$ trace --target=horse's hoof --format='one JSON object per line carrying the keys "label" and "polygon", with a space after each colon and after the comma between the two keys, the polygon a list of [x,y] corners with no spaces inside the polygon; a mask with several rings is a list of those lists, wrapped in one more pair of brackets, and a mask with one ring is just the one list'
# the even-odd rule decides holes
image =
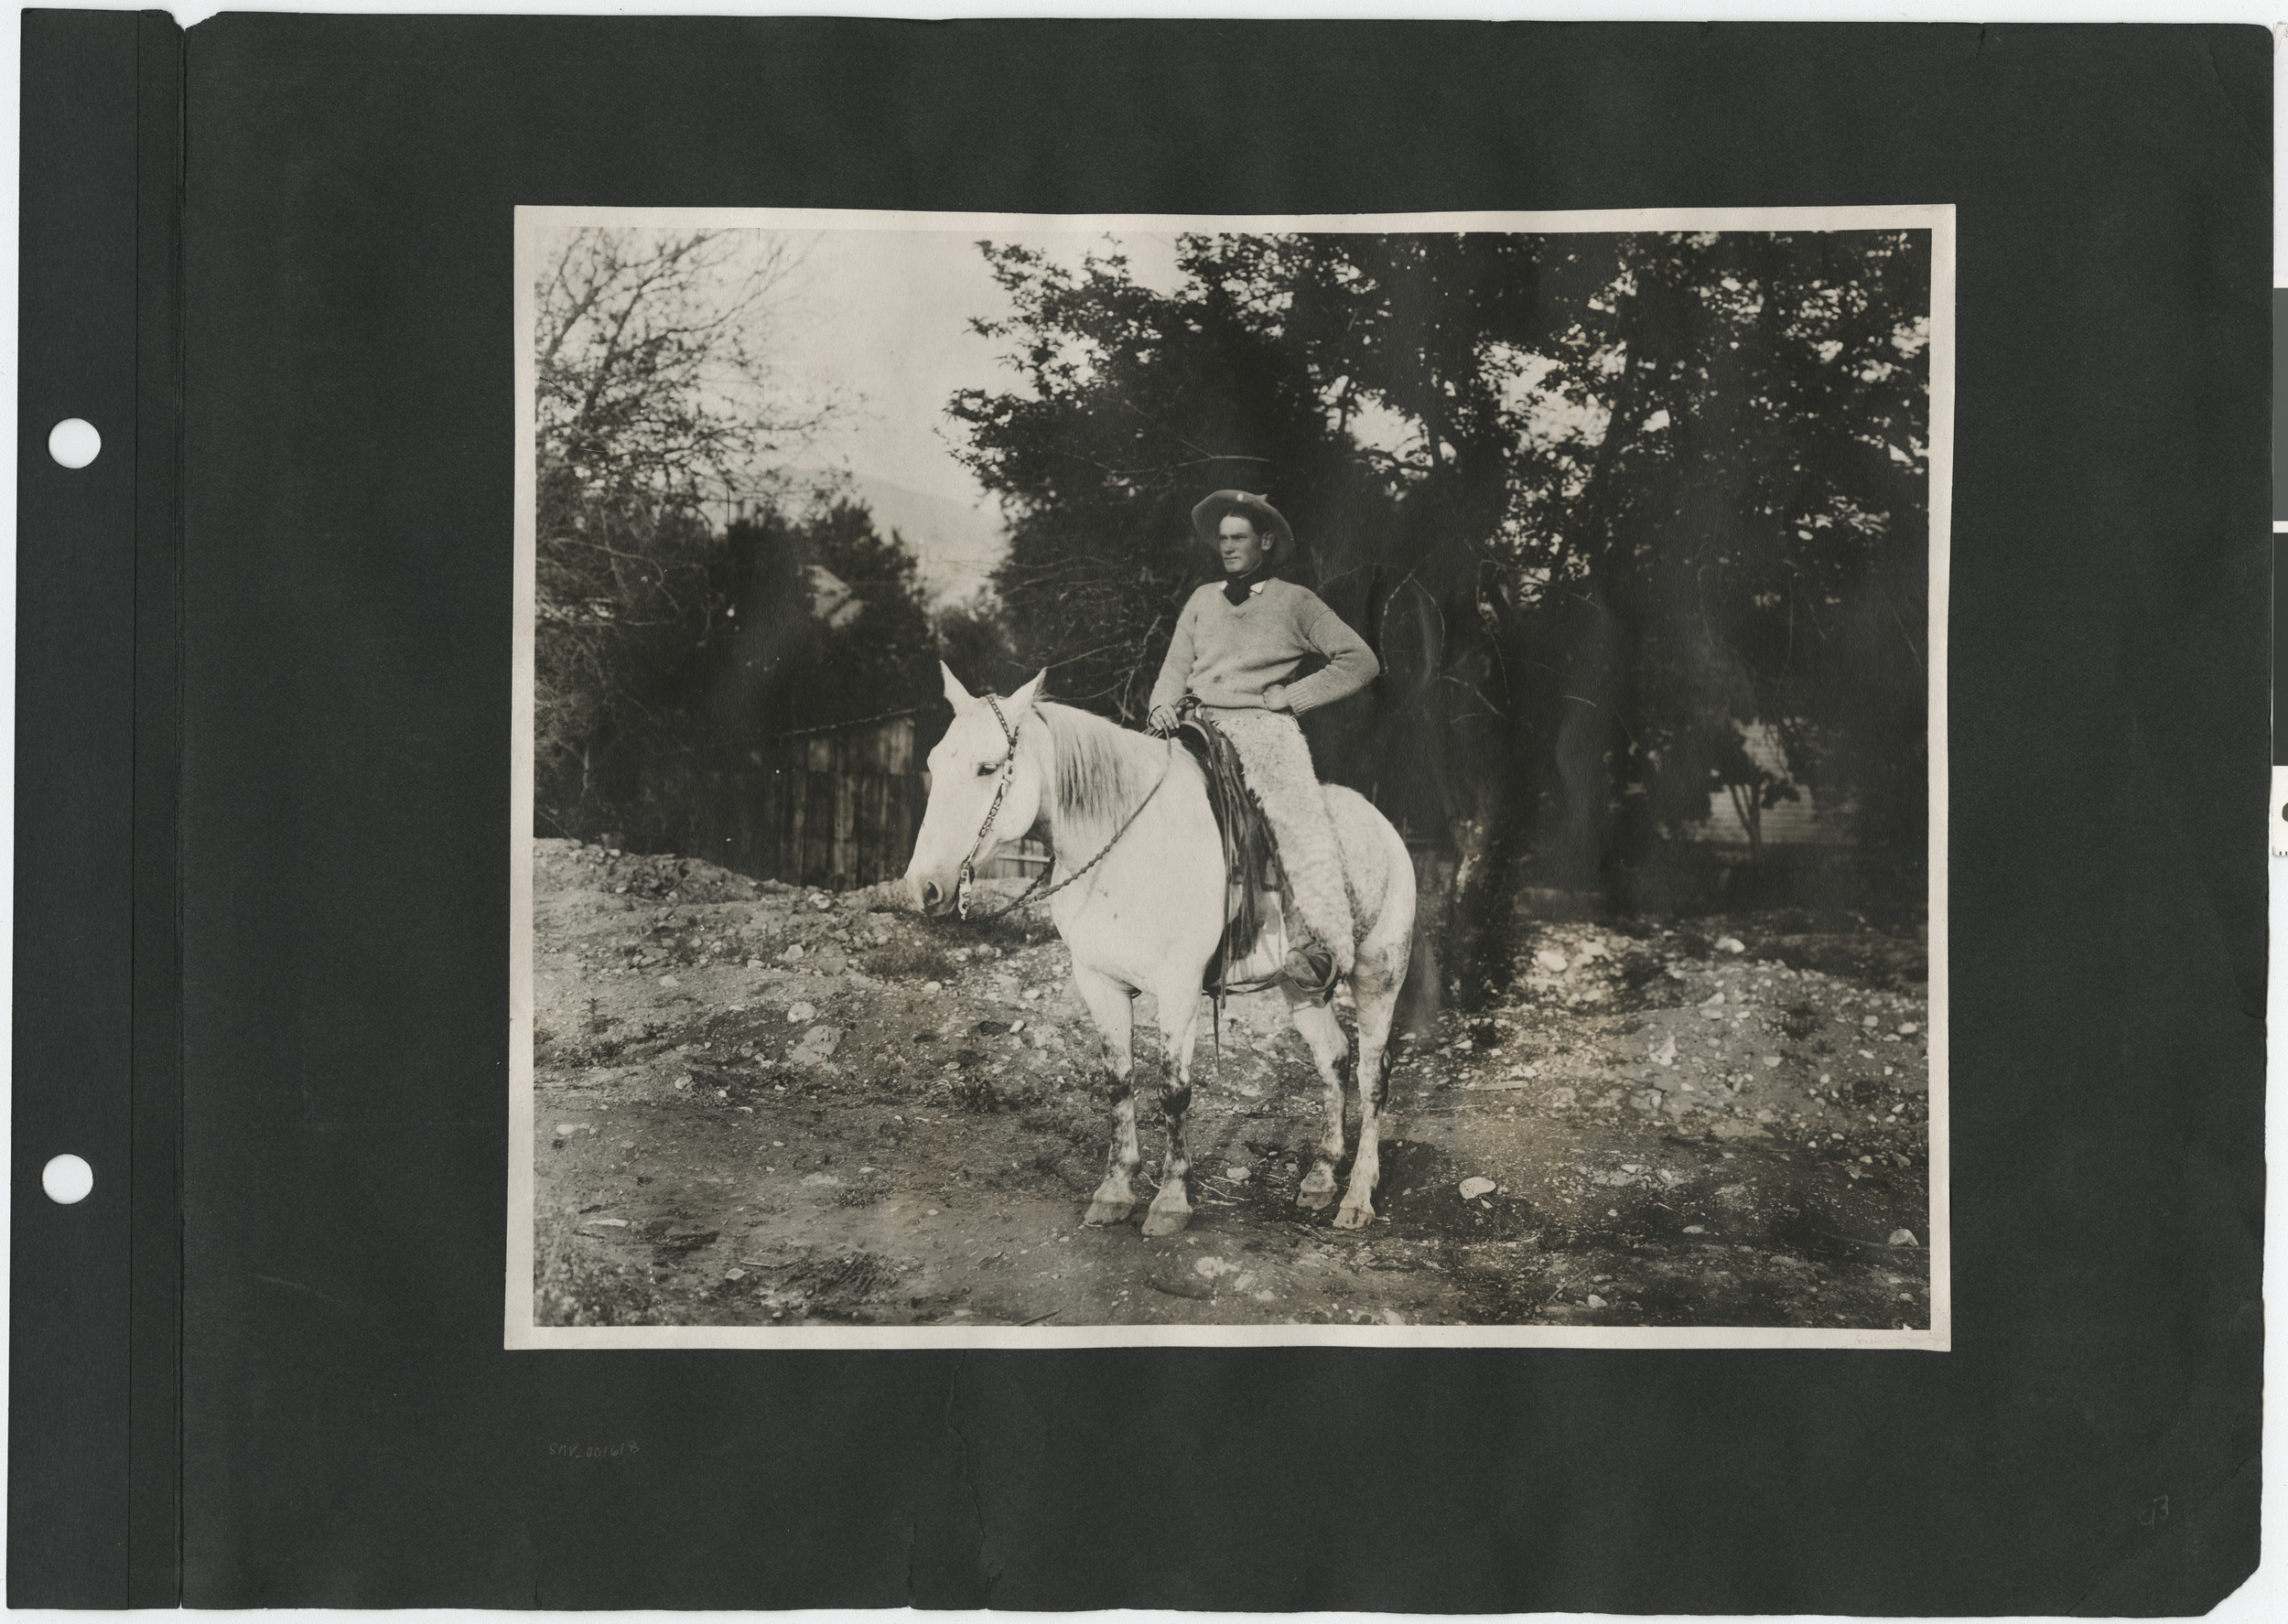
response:
{"label": "horse's hoof", "polygon": [[1351,1230],[1365,1228],[1373,1222],[1375,1215],[1371,1206],[1354,1206],[1346,1204],[1338,1210],[1333,1221],[1333,1226],[1337,1229]]}
{"label": "horse's hoof", "polygon": [[1296,1200],[1298,1206],[1311,1210],[1321,1210],[1331,1204],[1334,1199],[1334,1192],[1331,1186],[1324,1188],[1315,1188],[1307,1183],[1299,1190]]}
{"label": "horse's hoof", "polygon": [[1160,1237],[1179,1233],[1187,1226],[1191,1214],[1190,1209],[1164,1208],[1156,1202],[1149,1211],[1142,1226],[1142,1233],[1149,1237]]}
{"label": "horse's hoof", "polygon": [[1112,1225],[1125,1223],[1133,1210],[1134,1201],[1118,1202],[1098,1199],[1092,1202],[1084,1220],[1085,1225]]}

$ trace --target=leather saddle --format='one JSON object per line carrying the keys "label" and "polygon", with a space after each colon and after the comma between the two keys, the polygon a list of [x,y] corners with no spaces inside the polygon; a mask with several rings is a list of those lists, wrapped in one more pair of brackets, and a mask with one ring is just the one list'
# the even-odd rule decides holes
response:
{"label": "leather saddle", "polygon": [[1226,877],[1225,930],[1203,973],[1203,989],[1220,1002],[1228,994],[1260,991],[1284,980],[1312,995],[1332,996],[1333,985],[1332,957],[1315,942],[1303,950],[1290,951],[1286,919],[1286,882],[1273,830],[1245,781],[1238,754],[1227,737],[1193,710],[1187,707],[1174,735],[1200,764],[1220,835]]}

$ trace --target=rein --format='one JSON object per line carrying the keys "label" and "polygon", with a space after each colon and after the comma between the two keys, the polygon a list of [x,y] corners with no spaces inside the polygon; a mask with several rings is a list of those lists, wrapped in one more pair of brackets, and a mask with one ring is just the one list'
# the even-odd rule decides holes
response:
{"label": "rein", "polygon": [[[969,895],[975,881],[974,862],[982,851],[1013,777],[1020,730],[1010,728],[995,696],[985,696],[1009,743],[1008,756],[997,791],[969,855],[961,866],[956,891],[956,915],[965,920],[970,918]],[[1171,772],[1176,747],[1171,739],[1168,759],[1159,779],[1097,853],[1084,865],[1049,887],[1040,899],[1046,900],[1083,877],[1109,854],[1155,797]],[[1047,878],[1052,868],[1043,868],[1019,895],[998,909],[977,917],[986,922],[1007,916],[1031,898]]]}

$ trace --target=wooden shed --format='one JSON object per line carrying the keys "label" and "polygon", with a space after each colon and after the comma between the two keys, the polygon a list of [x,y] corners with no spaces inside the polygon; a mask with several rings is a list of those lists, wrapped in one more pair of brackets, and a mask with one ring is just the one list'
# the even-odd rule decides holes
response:
{"label": "wooden shed", "polygon": [[[1848,809],[1821,803],[1809,789],[1798,788],[1795,800],[1783,800],[1767,808],[1758,808],[1747,795],[1722,790],[1711,791],[1707,817],[1692,828],[1689,838],[1732,860],[1746,860],[1754,852],[1770,853],[1773,848],[1836,848],[1852,844]],[[1776,729],[1765,722],[1743,728],[1744,747],[1752,761],[1783,783],[1792,783],[1784,749]]]}
{"label": "wooden shed", "polygon": [[917,713],[910,710],[774,736],[748,752],[745,760],[708,769],[693,852],[742,874],[831,889],[847,889],[897,877],[904,873],[926,803],[926,777],[917,747]]}

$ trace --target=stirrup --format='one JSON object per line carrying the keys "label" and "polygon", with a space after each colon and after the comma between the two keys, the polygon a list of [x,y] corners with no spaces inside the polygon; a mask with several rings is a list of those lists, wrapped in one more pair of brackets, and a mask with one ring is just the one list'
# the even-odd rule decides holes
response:
{"label": "stirrup", "polygon": [[1322,1002],[1331,1001],[1335,988],[1336,972],[1333,953],[1322,944],[1314,941],[1290,948],[1282,967],[1283,974],[1298,992]]}

